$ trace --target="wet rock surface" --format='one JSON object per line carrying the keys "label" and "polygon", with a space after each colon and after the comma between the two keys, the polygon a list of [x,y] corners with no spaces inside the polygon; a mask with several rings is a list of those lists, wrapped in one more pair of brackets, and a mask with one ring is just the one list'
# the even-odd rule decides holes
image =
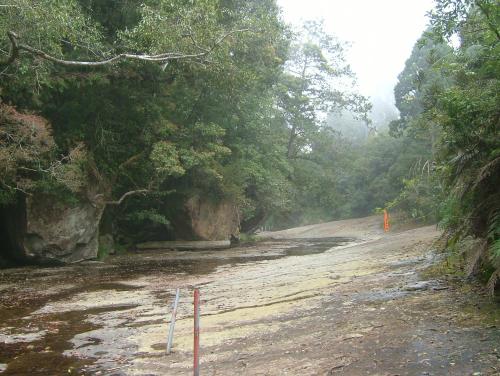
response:
{"label": "wet rock surface", "polygon": [[[114,257],[105,263],[89,263],[58,268],[20,268],[0,271],[0,363],[7,365],[2,374],[187,375],[192,373],[192,289],[199,286],[202,300],[201,361],[203,374],[232,375],[332,375],[337,374],[426,375],[497,375],[500,368],[500,336],[498,316],[493,315],[498,306],[488,302],[474,290],[467,291],[443,281],[423,278],[421,272],[437,260],[432,244],[439,234],[431,227],[385,235],[376,229],[365,234],[328,232],[322,226],[322,238],[312,231],[311,238],[269,240],[228,250],[206,251],[151,251]],[[172,355],[165,355],[166,338],[173,296],[177,287],[182,289]]]}
{"label": "wet rock surface", "polygon": [[405,286],[405,290],[408,291],[420,291],[432,289],[433,290],[440,290],[448,288],[446,287],[448,286],[443,285],[441,281],[435,280],[427,280],[425,281],[419,281]]}

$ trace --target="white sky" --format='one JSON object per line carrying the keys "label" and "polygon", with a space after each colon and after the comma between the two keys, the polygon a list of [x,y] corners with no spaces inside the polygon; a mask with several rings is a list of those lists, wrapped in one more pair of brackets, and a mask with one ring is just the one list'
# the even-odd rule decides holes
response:
{"label": "white sky", "polygon": [[425,14],[433,7],[433,0],[282,0],[278,0],[278,4],[282,7],[284,20],[289,23],[298,24],[303,20],[318,19],[324,19],[326,31],[337,36],[341,40],[347,41],[353,44],[346,55],[347,60],[356,74],[359,90],[362,94],[393,103],[393,88],[397,81],[397,75],[401,72],[414,44],[426,27],[427,21]]}

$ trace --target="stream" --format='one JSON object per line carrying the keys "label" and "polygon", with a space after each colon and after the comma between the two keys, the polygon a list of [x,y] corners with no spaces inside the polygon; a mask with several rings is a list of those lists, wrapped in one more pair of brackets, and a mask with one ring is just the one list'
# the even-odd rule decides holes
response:
{"label": "stream", "polygon": [[[439,267],[443,259],[433,246],[440,233],[432,226],[385,234],[376,225],[367,233],[366,219],[310,226],[294,230],[296,234],[310,238],[268,240],[224,250],[188,251],[151,251],[114,256],[103,262],[88,262],[60,267],[43,268],[29,267],[1,270],[0,277],[0,375],[191,375],[193,354],[193,288],[198,287],[201,293],[201,372],[205,375],[374,375],[498,375],[500,371],[500,322],[498,304],[487,298],[478,287],[441,278]],[[167,355],[165,349],[172,302],[176,288],[181,290],[172,354]],[[354,236],[332,237],[332,233],[350,233]],[[361,222],[358,233],[350,222]],[[294,236],[287,229],[286,236]]]}
{"label": "stream", "polygon": [[[196,280],[216,272],[247,263],[260,263],[285,257],[318,254],[335,247],[352,243],[354,239],[341,237],[298,240],[276,240],[224,250],[190,251],[149,251],[112,257],[106,262],[86,262],[68,266],[45,268],[29,267],[0,270],[0,367],[5,375],[34,375],[81,374],[112,370],[143,351],[136,341],[142,330],[153,324],[157,324],[160,338],[166,336],[171,309],[170,305],[176,287],[181,287],[183,294],[188,294],[194,285],[201,285]],[[189,295],[184,295],[180,307],[179,318],[190,315]],[[155,349],[163,349],[165,342],[152,344]]]}

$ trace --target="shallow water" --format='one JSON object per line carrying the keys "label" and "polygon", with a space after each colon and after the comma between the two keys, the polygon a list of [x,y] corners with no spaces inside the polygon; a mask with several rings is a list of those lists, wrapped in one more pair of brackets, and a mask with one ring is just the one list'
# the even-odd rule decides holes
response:
{"label": "shallow water", "polygon": [[[233,267],[250,263],[257,264],[288,257],[316,255],[353,242],[352,238],[323,238],[319,239],[273,240],[225,250],[203,251],[154,251],[123,255],[111,258],[105,263],[92,262],[60,267],[41,268],[31,267],[0,270],[0,364],[7,368],[1,375],[31,375],[94,374],[100,370],[106,370],[107,374],[120,374],[123,365],[132,357],[139,356],[142,350],[134,338],[140,338],[147,331],[160,325],[166,327],[174,288],[179,286],[189,288],[194,284],[203,286],[203,279],[220,270],[229,270]],[[180,316],[189,317],[189,304],[185,304]],[[152,347],[162,351],[163,344],[155,343]]]}
{"label": "shallow water", "polygon": [[[463,291],[443,280],[421,280],[423,271],[438,260],[432,244],[439,235],[433,226],[391,234],[376,234],[367,240],[344,238],[272,240],[225,250],[207,251],[158,251],[116,256],[104,263],[93,262],[56,268],[19,268],[0,271],[0,375],[192,375],[193,287],[201,290],[201,362],[203,374],[232,375],[317,375],[330,374],[471,375],[475,374],[492,375],[499,367],[500,319],[497,305],[489,303],[474,291]],[[181,290],[174,341],[173,352],[166,356],[165,349],[172,302],[176,287]]]}

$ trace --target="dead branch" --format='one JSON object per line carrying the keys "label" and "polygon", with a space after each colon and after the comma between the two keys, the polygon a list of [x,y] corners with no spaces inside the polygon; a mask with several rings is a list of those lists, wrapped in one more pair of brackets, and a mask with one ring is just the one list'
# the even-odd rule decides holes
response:
{"label": "dead branch", "polygon": [[173,60],[178,60],[201,59],[207,56],[221,44],[225,39],[234,34],[249,31],[251,29],[237,29],[226,33],[216,40],[210,48],[200,47],[191,35],[190,38],[193,44],[200,52],[196,53],[192,53],[170,52],[159,54],[150,55],[146,54],[139,54],[123,53],[104,60],[96,61],[88,61],[66,60],[52,56],[41,50],[19,42],[17,34],[12,31],[6,32],[11,43],[10,53],[8,59],[1,65],[10,65],[19,57],[21,50],[30,54],[60,65],[72,66],[96,67],[116,63],[125,60],[135,60],[160,63],[165,64]]}

